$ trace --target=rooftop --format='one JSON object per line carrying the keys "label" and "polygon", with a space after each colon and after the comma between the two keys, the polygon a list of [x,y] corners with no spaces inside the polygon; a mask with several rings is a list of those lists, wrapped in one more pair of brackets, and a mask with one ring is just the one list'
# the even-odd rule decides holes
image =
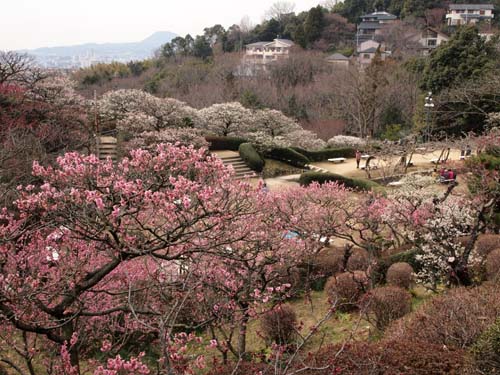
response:
{"label": "rooftop", "polygon": [[338,53],[335,53],[327,57],[328,60],[335,60],[340,61],[338,60],[347,61],[349,60],[349,58],[342,54]]}
{"label": "rooftop", "polygon": [[267,46],[271,47],[279,43],[290,47],[294,45],[294,42],[290,40],[286,39],[274,39],[274,41],[262,41],[256,42],[246,45],[246,47],[263,47]]}
{"label": "rooftop", "polygon": [[368,18],[376,18],[379,20],[396,20],[397,18],[398,17],[394,15],[384,11],[379,11],[372,13],[361,16],[361,19]]}
{"label": "rooftop", "polygon": [[465,9],[470,10],[493,10],[495,5],[491,4],[450,4],[449,7],[450,10],[461,10]]}

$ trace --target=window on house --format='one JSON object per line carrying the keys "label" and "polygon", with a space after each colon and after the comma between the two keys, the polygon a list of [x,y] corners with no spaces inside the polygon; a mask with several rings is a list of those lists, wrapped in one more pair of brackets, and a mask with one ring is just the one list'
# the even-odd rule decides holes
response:
{"label": "window on house", "polygon": [[370,59],[370,54],[363,54],[363,59]]}
{"label": "window on house", "polygon": [[467,13],[470,14],[474,14],[474,10],[468,10]]}
{"label": "window on house", "polygon": [[480,15],[485,15],[485,10],[480,10]]}
{"label": "window on house", "polygon": [[427,42],[427,46],[430,47],[435,47],[437,44],[437,40],[435,39],[428,39]]}

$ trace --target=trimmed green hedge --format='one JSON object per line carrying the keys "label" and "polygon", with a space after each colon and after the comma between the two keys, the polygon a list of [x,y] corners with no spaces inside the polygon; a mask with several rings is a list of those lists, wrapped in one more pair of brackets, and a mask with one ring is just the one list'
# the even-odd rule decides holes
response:
{"label": "trimmed green hedge", "polygon": [[310,172],[304,172],[300,177],[299,181],[300,185],[305,186],[309,185],[313,182],[317,182],[321,184],[327,182],[337,182],[343,184],[347,187],[360,189],[363,190],[370,190],[374,189],[381,188],[381,185],[372,181],[363,179],[355,179],[332,173]]}
{"label": "trimmed green hedge", "polygon": [[251,143],[242,143],[239,147],[238,151],[239,151],[240,156],[251,169],[257,172],[261,172],[264,168],[265,162],[259,154]]}
{"label": "trimmed green hedge", "polygon": [[282,161],[296,167],[303,168],[305,165],[310,163],[310,159],[300,153],[296,151],[291,148],[275,148],[266,152],[265,156],[271,159]]}
{"label": "trimmed green hedge", "polygon": [[388,257],[383,258],[379,259],[371,274],[371,278],[375,284],[385,284],[386,275],[387,271],[392,264],[396,263],[403,262],[407,263],[411,265],[415,273],[417,273],[422,270],[422,266],[415,256],[419,254],[419,251],[415,249],[412,249],[395,254]]}
{"label": "trimmed green hedge", "polygon": [[227,150],[238,151],[241,144],[247,142],[247,140],[242,138],[234,137],[209,136],[208,136],[204,138],[209,144],[209,150]]}
{"label": "trimmed green hedge", "polygon": [[347,158],[354,158],[356,151],[354,148],[332,148],[315,151],[310,151],[296,147],[291,148],[305,156],[312,161],[323,161],[332,158],[338,158],[342,157]]}

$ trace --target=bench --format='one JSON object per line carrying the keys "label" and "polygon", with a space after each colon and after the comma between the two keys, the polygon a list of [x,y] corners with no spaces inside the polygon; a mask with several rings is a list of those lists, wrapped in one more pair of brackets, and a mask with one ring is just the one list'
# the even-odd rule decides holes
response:
{"label": "bench", "polygon": [[332,158],[328,159],[329,162],[336,163],[342,163],[346,161],[346,158],[340,157],[338,158]]}
{"label": "bench", "polygon": [[436,159],[432,159],[431,161],[430,159],[430,163],[435,164],[441,164],[445,163],[445,160]]}
{"label": "bench", "polygon": [[457,180],[455,179],[448,179],[442,180],[440,179],[437,181],[443,184],[447,184],[451,183],[453,184],[457,184]]}
{"label": "bench", "polygon": [[403,184],[403,182],[399,181],[393,181],[395,182],[391,182],[387,185],[390,186],[402,186]]}
{"label": "bench", "polygon": [[464,155],[466,156],[462,155],[461,155],[459,160],[464,160],[468,158],[470,158],[473,156],[471,155]]}
{"label": "bench", "polygon": [[367,160],[366,159],[370,158],[371,155],[367,154],[365,154],[361,156],[361,159]]}

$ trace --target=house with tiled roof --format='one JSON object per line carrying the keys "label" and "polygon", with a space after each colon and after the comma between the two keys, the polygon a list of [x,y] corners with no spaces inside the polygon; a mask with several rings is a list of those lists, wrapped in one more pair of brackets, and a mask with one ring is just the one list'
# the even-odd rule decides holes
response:
{"label": "house with tiled roof", "polygon": [[342,54],[338,53],[334,53],[330,55],[326,58],[327,62],[332,65],[341,68],[346,68],[349,66],[350,60],[349,58]]}
{"label": "house with tiled roof", "polygon": [[395,22],[397,20],[397,16],[384,11],[378,11],[373,13],[372,13],[361,16],[361,20],[360,24],[358,24],[356,36],[357,45],[367,40],[371,40],[375,39],[376,35],[379,35],[384,27],[390,24]]}
{"label": "house with tiled roof", "polygon": [[290,40],[286,39],[275,39],[272,41],[262,41],[249,44],[245,46],[246,51],[245,54],[245,58],[257,62],[265,63],[280,60],[278,59],[288,58],[290,53],[290,49],[294,46],[294,42]]}

